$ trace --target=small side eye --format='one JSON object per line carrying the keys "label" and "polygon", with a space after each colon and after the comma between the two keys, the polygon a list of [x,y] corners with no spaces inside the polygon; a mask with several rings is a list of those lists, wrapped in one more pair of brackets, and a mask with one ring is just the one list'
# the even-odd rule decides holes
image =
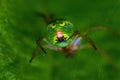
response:
{"label": "small side eye", "polygon": [[56,24],[51,24],[51,28],[55,28],[56,26]]}
{"label": "small side eye", "polygon": [[65,22],[60,22],[60,26],[64,26],[65,24]]}
{"label": "small side eye", "polygon": [[65,21],[65,23],[69,25],[70,24],[71,24],[69,21]]}

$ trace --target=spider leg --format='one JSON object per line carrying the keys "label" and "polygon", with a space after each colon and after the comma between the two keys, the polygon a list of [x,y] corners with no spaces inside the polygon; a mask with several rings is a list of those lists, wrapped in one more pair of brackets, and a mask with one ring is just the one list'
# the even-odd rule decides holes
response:
{"label": "spider leg", "polygon": [[[80,34],[79,32],[75,32],[68,38],[68,41],[70,38],[73,38],[73,41],[67,46],[68,52],[66,53],[66,57],[68,57],[70,54],[72,57],[74,57],[74,53],[75,53],[75,51],[78,49],[80,45],[79,44],[81,43],[81,40],[82,38],[88,41],[96,51],[97,48],[94,43],[90,38],[84,35],[84,36]],[[73,37],[74,37],[74,38]]]}
{"label": "spider leg", "polygon": [[120,34],[118,33],[114,30],[110,28],[103,26],[98,26],[94,27],[90,27],[86,29],[80,34],[85,35],[86,35],[90,32],[94,30],[105,30],[111,33],[120,38]]}
{"label": "spider leg", "polygon": [[43,41],[48,45],[44,45],[44,47],[50,48],[50,49],[58,51],[62,51],[62,48],[59,48],[51,44],[46,38],[42,37],[40,37],[36,42],[38,46],[38,47],[34,52],[32,55],[32,56],[29,61],[31,63],[35,56],[38,54],[39,50],[41,50],[45,53],[43,54],[47,54],[47,53],[44,49],[40,42]]}
{"label": "spider leg", "polygon": [[[111,56],[104,50],[100,47],[98,45],[97,47],[97,51],[106,59],[107,59],[114,69],[115,71],[117,68],[115,62]],[[83,44],[82,47],[82,49],[89,48],[91,48],[90,44]]]}
{"label": "spider leg", "polygon": [[32,56],[29,61],[30,64],[34,58],[38,53],[40,49],[41,48],[37,48],[32,55]]}
{"label": "spider leg", "polygon": [[47,53],[42,46],[40,42],[43,40],[43,37],[41,37],[36,41],[36,45],[37,44],[39,48],[36,49],[32,55],[31,59],[28,61],[31,63],[35,56],[38,54],[39,50],[41,50],[45,53],[43,54],[47,54]]}
{"label": "spider leg", "polygon": [[47,53],[42,46],[40,42],[45,38],[41,37],[36,41],[36,43],[41,50],[46,54],[47,54]]}
{"label": "spider leg", "polygon": [[92,39],[84,35],[80,35],[83,39],[87,40],[96,51],[97,49],[97,48]]}
{"label": "spider leg", "polygon": [[50,49],[58,51],[58,50],[61,51],[62,49],[55,46],[50,43],[46,38],[42,37],[40,37],[36,42],[38,46],[38,47],[34,52],[32,55],[32,56],[29,61],[31,63],[35,56],[38,54],[39,50],[41,50],[45,53],[43,54],[47,54],[47,53],[44,49],[40,42],[43,41],[48,45],[43,46],[49,48],[50,48]]}
{"label": "spider leg", "polygon": [[88,41],[96,51],[97,48],[91,38],[87,37],[86,35],[82,35],[77,31],[73,33],[68,39],[68,40],[73,37],[80,37]]}
{"label": "spider leg", "polygon": [[44,12],[45,13],[40,12],[42,13],[38,13],[37,15],[42,17],[46,23],[47,25],[54,19],[54,15],[52,14],[48,14]]}
{"label": "spider leg", "polygon": [[78,35],[79,34],[81,34],[77,31],[76,31],[66,40],[68,40]]}
{"label": "spider leg", "polygon": [[59,49],[53,45],[48,41],[47,40],[46,38],[42,37],[40,37],[36,42],[36,43],[38,46],[38,47],[34,52],[32,55],[31,59],[28,61],[31,63],[35,56],[38,54],[39,50],[41,50],[45,53],[43,54],[47,54],[47,52],[46,52],[41,44],[41,41],[45,41],[43,42],[47,43],[47,46],[44,47],[49,47],[50,49],[57,50],[61,50]]}

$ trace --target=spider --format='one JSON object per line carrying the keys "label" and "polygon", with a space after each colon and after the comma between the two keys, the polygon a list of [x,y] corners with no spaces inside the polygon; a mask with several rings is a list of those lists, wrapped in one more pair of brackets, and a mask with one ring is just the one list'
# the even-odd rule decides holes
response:
{"label": "spider", "polygon": [[96,51],[97,50],[104,56],[112,63],[113,63],[112,58],[104,51],[94,44],[93,40],[87,36],[88,32],[95,30],[109,30],[107,31],[114,33],[112,34],[119,35],[116,32],[111,29],[110,29],[106,27],[101,26],[95,27],[91,27],[87,29],[82,33],[80,33],[77,31],[73,31],[73,27],[74,25],[69,21],[65,19],[53,19],[55,18],[51,15],[47,15],[42,13],[40,13],[40,16],[44,19],[48,26],[47,28],[47,32],[46,37],[42,37],[38,38],[38,40],[36,42],[37,46],[38,44],[38,49],[36,49],[34,53],[32,55],[31,59],[29,60],[30,64],[36,55],[37,53],[38,55],[39,50],[41,50],[45,53],[43,54],[47,54],[47,53],[43,47],[41,43],[43,40],[47,45],[47,47],[51,49],[56,51],[60,51],[64,53],[66,57],[72,56],[72,57],[74,56],[76,51],[81,48],[82,48],[80,42],[81,44],[81,40],[84,39],[87,41],[88,41],[89,45],[93,47]]}

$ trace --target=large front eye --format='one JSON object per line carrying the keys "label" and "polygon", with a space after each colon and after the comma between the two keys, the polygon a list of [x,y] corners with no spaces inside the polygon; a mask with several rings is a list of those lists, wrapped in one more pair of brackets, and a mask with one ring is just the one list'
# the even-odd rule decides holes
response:
{"label": "large front eye", "polygon": [[65,22],[60,22],[60,26],[64,26],[65,24]]}

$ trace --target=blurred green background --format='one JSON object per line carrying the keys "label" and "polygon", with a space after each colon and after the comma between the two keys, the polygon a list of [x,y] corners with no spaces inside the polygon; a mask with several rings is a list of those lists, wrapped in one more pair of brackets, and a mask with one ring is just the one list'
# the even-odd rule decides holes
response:
{"label": "blurred green background", "polygon": [[37,12],[44,12],[46,8],[48,12],[53,13],[57,16],[55,17],[60,17],[65,18],[73,22],[74,26],[74,30],[77,30],[82,31],[87,28],[89,27],[96,26],[105,26],[113,29],[120,34],[120,0],[65,0],[12,0],[0,0],[0,80],[120,80],[120,46],[119,48],[120,43],[120,39],[109,32],[105,31],[94,31],[89,33],[88,36],[92,38],[94,40],[95,44],[101,47],[113,58],[114,62],[116,65],[116,70],[114,70],[111,64],[105,57],[101,56],[101,54],[92,48],[80,50],[77,51],[75,57],[73,58],[65,58],[65,57],[62,53],[54,51],[47,49],[45,50],[49,53],[47,55],[43,56],[43,52],[41,50],[30,65],[29,60],[32,54],[37,47],[36,43],[35,43],[38,37],[40,36],[44,36],[46,31],[46,25],[44,21],[40,16],[36,15]]}

